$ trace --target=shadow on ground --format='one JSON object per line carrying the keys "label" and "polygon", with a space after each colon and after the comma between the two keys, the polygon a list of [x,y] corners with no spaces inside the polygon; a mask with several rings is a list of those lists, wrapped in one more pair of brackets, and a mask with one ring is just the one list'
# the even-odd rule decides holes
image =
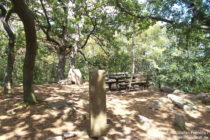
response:
{"label": "shadow on ground", "polygon": [[[13,94],[6,96],[0,95],[0,139],[13,140],[15,139],[20,140],[42,140],[54,136],[61,136],[66,132],[76,132],[77,136],[68,139],[78,140],[79,139],[86,140],[90,139],[87,133],[88,111],[88,83],[80,86],[72,85],[44,84],[42,85],[38,85],[34,88],[38,99],[40,100],[39,104],[32,106],[26,106],[21,104],[22,100],[22,87],[16,87]],[[167,94],[161,92],[149,90],[131,91],[130,92],[123,90],[121,91],[107,91],[107,99],[108,131],[107,135],[100,139],[123,140],[138,140],[159,139],[164,140],[175,139],[179,139],[178,134],[181,131],[173,126],[174,114],[178,112],[184,113],[182,110],[177,108],[171,103],[157,110],[148,109],[148,103],[151,101],[157,100],[162,97],[166,97]],[[199,101],[194,101],[198,106],[198,110],[194,112],[185,112],[186,116],[186,132],[206,132],[205,136],[210,138],[210,115],[205,110],[210,106],[203,106]],[[138,114],[142,115],[152,120],[152,125],[143,125],[137,122],[134,116]],[[189,136],[204,136],[197,134]]]}

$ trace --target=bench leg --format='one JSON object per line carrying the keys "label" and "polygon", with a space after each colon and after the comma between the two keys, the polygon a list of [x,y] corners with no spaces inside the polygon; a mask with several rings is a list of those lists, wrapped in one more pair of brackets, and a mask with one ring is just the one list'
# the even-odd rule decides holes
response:
{"label": "bench leg", "polygon": [[109,84],[109,90],[111,90],[111,85],[113,84]]}

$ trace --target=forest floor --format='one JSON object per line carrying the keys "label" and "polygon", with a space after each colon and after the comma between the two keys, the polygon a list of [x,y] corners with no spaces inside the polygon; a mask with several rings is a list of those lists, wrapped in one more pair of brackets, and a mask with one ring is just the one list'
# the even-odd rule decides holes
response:
{"label": "forest floor", "polygon": [[[69,132],[76,135],[70,138],[65,138],[68,140],[88,140],[90,139],[87,132],[88,116],[88,89],[88,84],[86,83],[80,86],[72,85],[46,84],[35,86],[35,93],[40,101],[38,105],[28,106],[22,104],[22,96],[23,92],[21,87],[17,87],[14,89],[14,93],[7,96],[0,94],[0,140],[45,140],[51,137],[62,136],[67,132]],[[107,135],[100,138],[106,140],[173,140],[182,139],[210,139],[210,114],[206,111],[210,106],[204,105],[199,101],[193,98],[194,95],[190,94],[185,94],[184,96],[192,101],[199,108],[197,110],[184,112],[184,111],[178,108],[169,102],[165,105],[156,110],[149,109],[148,104],[152,101],[157,100],[162,97],[167,97],[167,93],[165,93],[153,90],[143,90],[129,91],[124,90],[120,91],[107,91],[107,101],[108,131]],[[185,113],[186,125],[186,130],[182,131],[177,128],[173,125],[175,113],[179,113]],[[152,120],[151,125],[141,125],[134,117],[139,114],[142,115]],[[66,101],[69,102],[65,104],[61,101]]]}

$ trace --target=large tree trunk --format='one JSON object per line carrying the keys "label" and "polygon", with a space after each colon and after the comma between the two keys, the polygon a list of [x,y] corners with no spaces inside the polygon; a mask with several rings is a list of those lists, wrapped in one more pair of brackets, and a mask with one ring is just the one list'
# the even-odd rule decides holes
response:
{"label": "large tree trunk", "polygon": [[[8,45],[8,49],[7,56],[8,54],[7,66],[4,79],[4,94],[6,94],[11,93],[12,87],[12,77],[13,67],[15,59],[14,47],[15,45],[15,35],[10,27],[8,23],[8,20],[6,18],[6,14],[5,14],[3,19],[2,20],[3,26],[8,35],[9,39]],[[6,12],[6,10],[3,5],[0,5],[1,10]]]}
{"label": "large tree trunk", "polygon": [[58,83],[59,81],[64,79],[65,67],[66,62],[65,51],[59,51],[58,54],[58,63],[57,68],[56,79]]}
{"label": "large tree trunk", "polygon": [[31,12],[25,2],[25,0],[12,0],[12,1],[15,11],[18,15],[23,23],[25,32],[26,42],[26,50],[24,63],[23,70],[23,84],[24,96],[23,98],[25,103],[33,104],[37,102],[36,99],[36,98],[33,92],[33,73],[35,62],[36,53],[37,47],[37,38],[36,34],[34,18]]}

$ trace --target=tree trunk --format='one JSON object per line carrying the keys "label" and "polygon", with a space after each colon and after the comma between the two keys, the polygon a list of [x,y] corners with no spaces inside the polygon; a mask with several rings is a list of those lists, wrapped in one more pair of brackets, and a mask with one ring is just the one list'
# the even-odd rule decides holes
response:
{"label": "tree trunk", "polygon": [[58,64],[57,68],[56,77],[57,82],[59,82],[59,81],[64,79],[65,67],[66,62],[65,51],[62,51],[62,50],[58,52]]}
{"label": "tree trunk", "polygon": [[37,38],[36,34],[34,18],[31,12],[27,6],[25,2],[25,0],[12,0],[15,12],[17,13],[23,23],[24,27],[25,34],[26,40],[26,50],[24,63],[23,70],[23,83],[24,97],[23,95],[24,102],[31,104],[37,103],[36,98],[33,92],[33,73],[34,69],[35,61],[37,46]]}
{"label": "tree trunk", "polygon": [[[13,67],[15,59],[14,47],[15,45],[15,35],[9,25],[6,19],[6,14],[5,16],[2,20],[3,26],[5,30],[6,31],[9,38],[8,47],[8,51],[7,53],[8,57],[7,62],[7,66],[4,79],[4,94],[6,94],[11,93],[12,85],[12,77]],[[6,10],[3,5],[1,5],[1,9],[5,11],[6,13]]]}
{"label": "tree trunk", "polygon": [[136,73],[135,72],[135,50],[134,37],[132,39],[132,45],[131,43],[132,49],[131,53],[132,51],[132,74]]}
{"label": "tree trunk", "polygon": [[75,67],[76,59],[77,51],[77,47],[74,46],[72,52],[71,50],[70,59],[70,70],[71,68],[74,69]]}
{"label": "tree trunk", "polygon": [[4,93],[6,94],[11,93],[12,85],[12,77],[13,67],[15,59],[14,47],[15,43],[15,36],[13,33],[12,37],[13,35],[12,39],[10,36],[9,40],[8,47],[8,52],[7,56],[8,54],[7,66],[5,75],[4,80]]}
{"label": "tree trunk", "polygon": [[76,56],[78,52],[78,47],[76,43],[74,44],[76,45],[74,45],[70,54],[70,67],[68,75],[68,78],[71,78],[70,75],[71,77],[70,72],[73,68],[74,70],[75,68],[76,60]]}

